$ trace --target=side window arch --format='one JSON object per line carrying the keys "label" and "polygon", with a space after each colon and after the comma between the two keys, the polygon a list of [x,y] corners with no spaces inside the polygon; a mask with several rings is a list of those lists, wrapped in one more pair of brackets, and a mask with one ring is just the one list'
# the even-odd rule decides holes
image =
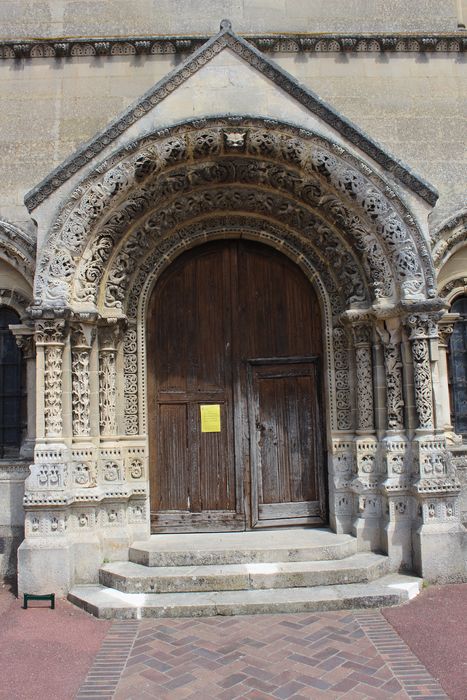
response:
{"label": "side window arch", "polygon": [[452,422],[456,433],[463,436],[463,440],[467,440],[467,295],[463,295],[455,299],[451,307],[451,313],[457,313],[460,315],[454,326],[452,334],[449,341],[449,365],[452,418]]}
{"label": "side window arch", "polygon": [[25,427],[25,393],[24,366],[21,349],[17,346],[14,336],[9,329],[9,325],[21,323],[20,317],[15,310],[7,306],[0,306],[0,460],[18,456]]}

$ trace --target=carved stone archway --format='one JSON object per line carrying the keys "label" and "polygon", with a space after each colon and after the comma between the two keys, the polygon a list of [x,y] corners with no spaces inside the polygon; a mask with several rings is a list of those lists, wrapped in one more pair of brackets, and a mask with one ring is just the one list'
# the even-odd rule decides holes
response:
{"label": "carved stone archway", "polygon": [[360,548],[388,551],[392,567],[434,566],[435,554],[423,552],[423,528],[434,522],[456,527],[456,483],[449,471],[448,454],[434,414],[431,350],[443,304],[436,298],[433,263],[425,240],[399,196],[373,171],[339,146],[286,124],[238,117],[186,123],[134,142],[103,163],[74,192],[59,214],[39,257],[32,313],[36,320],[40,370],[46,377],[34,467],[28,483],[25,558],[45,541],[51,552],[62,537],[64,562],[56,586],[66,591],[73,579],[93,580],[103,556],[126,557],[128,543],[149,533],[145,375],[145,323],[147,298],[159,275],[176,256],[188,248],[216,238],[243,236],[266,243],[284,252],[302,268],[318,293],[324,320],[331,528],[358,536]]}

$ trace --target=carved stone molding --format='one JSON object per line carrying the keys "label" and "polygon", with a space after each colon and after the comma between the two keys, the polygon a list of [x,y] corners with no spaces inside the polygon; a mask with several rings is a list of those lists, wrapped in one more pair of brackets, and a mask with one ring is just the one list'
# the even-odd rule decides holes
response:
{"label": "carved stone molding", "polygon": [[361,432],[372,433],[374,430],[374,407],[373,384],[373,369],[371,345],[372,329],[369,324],[358,324],[351,327],[354,339],[356,370],[357,412],[357,431]]}
{"label": "carved stone molding", "polygon": [[[316,215],[328,221],[346,243],[348,254],[354,254],[353,268],[357,270],[362,260],[375,298],[393,293],[388,287],[395,276],[403,298],[422,298],[435,292],[427,245],[406,209],[396,197],[388,198],[384,186],[340,148],[319,137],[280,124],[237,118],[238,132],[244,136],[246,161],[232,160],[232,148],[222,136],[233,131],[227,126],[234,118],[207,120],[203,129],[193,123],[169,130],[171,136],[155,134],[127,149],[124,159],[111,159],[78,188],[56,222],[38,265],[35,295],[37,304],[50,307],[68,305],[74,293],[78,294],[77,301],[87,299],[83,284],[98,285],[113,251],[124,234],[149,211],[142,230],[149,245],[189,217],[191,210],[206,214],[223,209],[264,214],[278,218],[300,230],[308,225],[316,229]],[[109,284],[118,286],[118,271],[132,261],[129,251],[122,248],[115,272],[109,272]],[[205,189],[215,183],[224,185],[216,196]],[[232,187],[235,183],[241,186],[239,203]],[[75,278],[78,263],[85,277],[80,281]],[[252,199],[243,191],[246,184],[252,187]],[[213,156],[224,158],[214,164],[207,159]],[[167,173],[166,168],[178,165],[180,169]],[[110,289],[106,301],[114,303]],[[159,215],[157,209],[163,201],[164,206]]]}
{"label": "carved stone molding", "polygon": [[110,322],[107,324],[101,325],[98,330],[99,338],[99,403],[100,427],[101,435],[107,436],[116,434],[117,430],[116,417],[116,398],[117,384],[116,361],[117,347],[121,334],[121,325],[116,322]]}
{"label": "carved stone molding", "polygon": [[438,273],[447,261],[459,247],[467,243],[467,213],[465,210],[459,212],[441,225],[431,236],[433,245],[432,254],[434,263]]}
{"label": "carved stone molding", "polygon": [[62,435],[63,419],[62,392],[62,370],[64,341],[69,328],[63,319],[55,320],[45,320],[36,321],[35,330],[36,347],[44,347],[44,410],[45,432],[46,437],[58,437]]}
{"label": "carved stone molding", "polygon": [[[0,220],[0,258],[2,258],[20,272],[26,281],[32,288],[35,269],[35,243],[30,235],[9,222]],[[16,291],[11,293],[24,297],[20,291]],[[28,298],[26,305],[30,302]]]}
{"label": "carved stone molding", "polygon": [[414,375],[415,405],[419,428],[429,430],[434,428],[433,391],[430,358],[430,341],[438,338],[437,322],[440,315],[414,314],[406,318],[406,323],[409,333],[409,338],[411,345]]}
{"label": "carved stone molding", "polygon": [[31,300],[20,291],[7,288],[0,288],[0,305],[8,306],[14,309],[21,317],[25,317],[27,314],[27,308]]}
{"label": "carved stone molding", "polygon": [[128,328],[125,334],[123,342],[124,362],[124,410],[125,432],[128,435],[136,435],[139,431],[139,420],[138,413],[139,409],[138,402],[138,367],[137,344],[137,333],[135,328]]}
{"label": "carved stone molding", "polygon": [[444,299],[448,300],[452,302],[455,297],[463,295],[467,293],[467,276],[463,276],[451,280],[444,285],[441,289],[439,293],[440,297]]}
{"label": "carved stone molding", "polygon": [[90,388],[89,377],[90,347],[87,340],[82,326],[73,326],[71,336],[72,378],[72,423],[74,436],[90,436]]}
{"label": "carved stone molding", "polygon": [[12,330],[17,345],[21,350],[25,360],[34,358],[36,354],[36,350],[34,333],[34,329],[24,326],[19,326]]}
{"label": "carved stone molding", "polygon": [[[388,56],[401,53],[414,53],[437,52],[457,54],[467,50],[467,41],[460,31],[456,33],[416,34],[399,33],[391,35],[374,33],[366,34],[343,34],[339,33],[317,34],[292,34],[282,35],[272,34],[248,35],[247,40],[263,53],[383,53]],[[169,54],[189,54],[204,44],[210,38],[206,36],[179,36],[175,35],[159,36],[146,35],[130,37],[114,37],[104,40],[97,37],[75,38],[64,37],[57,39],[48,38],[12,40],[0,40],[0,59],[57,59],[89,56],[115,56]]]}
{"label": "carved stone molding", "polygon": [[191,55],[181,66],[160,81],[135,104],[130,107],[122,116],[116,119],[103,131],[78,151],[49,177],[26,196],[25,201],[30,211],[69,177],[69,172],[74,173],[86,162],[93,158],[121,133],[158,104],[213,58],[226,48],[230,49],[258,71],[265,75],[286,93],[290,95],[304,107],[321,118],[381,165],[386,172],[390,172],[434,206],[438,196],[437,192],[427,183],[416,176],[391,155],[383,151],[379,145],[361,132],[356,126],[325,103],[286,72],[277,64],[272,62],[254,46],[234,33],[229,25],[223,24],[219,33],[211,38]]}
{"label": "carved stone molding", "polygon": [[385,369],[386,385],[387,425],[388,430],[397,431],[402,431],[404,428],[404,408],[402,364],[401,349],[401,331],[399,319],[392,319],[385,322],[379,322],[376,327],[383,349]]}

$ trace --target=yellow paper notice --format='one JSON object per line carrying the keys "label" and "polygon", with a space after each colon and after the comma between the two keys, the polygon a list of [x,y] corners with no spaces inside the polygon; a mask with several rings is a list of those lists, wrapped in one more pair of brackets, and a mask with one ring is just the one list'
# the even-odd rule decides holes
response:
{"label": "yellow paper notice", "polygon": [[209,404],[207,405],[200,405],[201,421],[201,432],[204,433],[221,432],[220,409],[220,404]]}

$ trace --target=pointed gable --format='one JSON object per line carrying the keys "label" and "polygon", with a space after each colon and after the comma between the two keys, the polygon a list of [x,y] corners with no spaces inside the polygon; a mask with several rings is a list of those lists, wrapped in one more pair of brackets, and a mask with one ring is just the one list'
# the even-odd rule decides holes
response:
{"label": "pointed gable", "polygon": [[234,33],[228,20],[222,20],[220,31],[160,81],[55,169],[25,196],[26,207],[32,211],[76,174],[83,175],[90,170],[90,166],[120,147],[155,130],[170,126],[179,121],[216,115],[237,115],[259,116],[291,122],[358,149],[382,169],[431,205],[435,205],[438,195],[436,190],[317,95],[247,41]]}

